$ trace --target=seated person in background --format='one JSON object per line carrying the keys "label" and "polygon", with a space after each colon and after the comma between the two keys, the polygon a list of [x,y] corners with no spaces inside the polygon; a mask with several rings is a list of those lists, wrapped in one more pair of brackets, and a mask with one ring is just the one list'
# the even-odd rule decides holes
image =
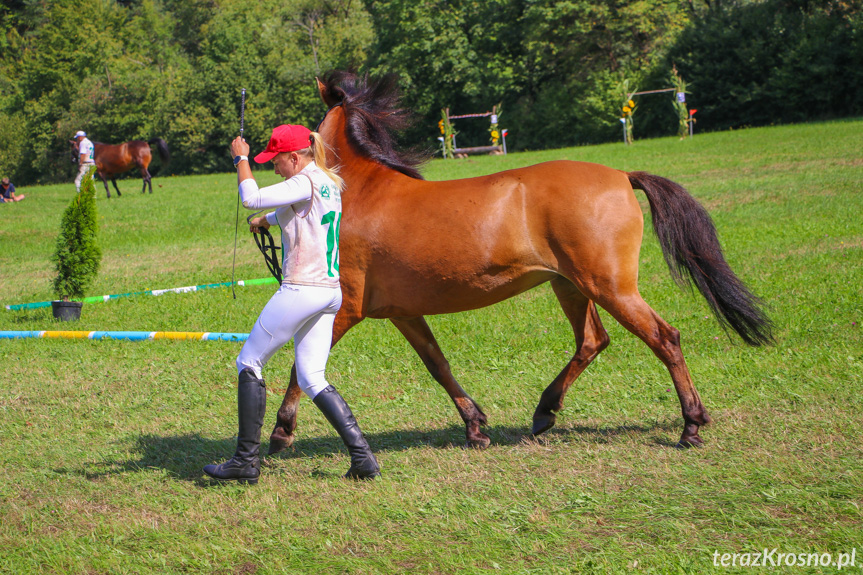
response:
{"label": "seated person in background", "polygon": [[4,177],[0,182],[0,202],[14,202],[23,200],[26,195],[16,195],[14,184],[11,183],[8,177]]}

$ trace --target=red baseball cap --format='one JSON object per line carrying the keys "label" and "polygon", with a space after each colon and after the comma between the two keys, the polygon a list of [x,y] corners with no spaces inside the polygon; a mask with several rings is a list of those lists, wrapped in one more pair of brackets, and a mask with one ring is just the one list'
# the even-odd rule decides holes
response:
{"label": "red baseball cap", "polygon": [[273,129],[271,137],[264,151],[254,157],[255,163],[264,163],[269,161],[280,153],[287,152],[292,152],[308,148],[311,145],[310,138],[311,131],[304,126],[298,125],[281,125]]}

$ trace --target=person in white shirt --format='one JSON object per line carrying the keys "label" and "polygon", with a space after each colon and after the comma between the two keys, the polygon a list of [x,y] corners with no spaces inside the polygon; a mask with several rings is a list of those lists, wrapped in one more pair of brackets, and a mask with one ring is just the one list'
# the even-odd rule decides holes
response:
{"label": "person in white shirt", "polygon": [[326,381],[324,373],[331,346],[333,325],[342,300],[339,278],[339,227],[341,220],[341,193],[343,182],[334,169],[326,167],[325,147],[320,135],[303,126],[281,125],[274,129],[266,149],[254,158],[257,163],[273,162],[276,174],[286,178],[283,182],[260,189],[252,174],[248,160],[249,145],[239,136],[230,144],[238,174],[239,191],[244,207],[250,210],[275,209],[270,213],[250,219],[251,232],[277,225],[281,230],[283,280],[279,289],[263,309],[237,359],[239,431],[235,456],[222,464],[204,466],[204,473],[216,479],[256,484],[260,475],[260,435],[266,408],[266,390],[261,371],[270,358],[293,337],[295,345],[295,365],[299,386],[323,413],[345,443],[351,457],[351,465],[345,477],[355,479],[370,479],[380,476],[380,468],[348,405],[334,387]]}
{"label": "person in white shirt", "polygon": [[78,153],[79,173],[75,180],[76,189],[80,192],[80,188],[81,182],[89,170],[95,165],[94,154],[94,145],[86,136],[85,131],[78,131],[75,135],[75,140],[78,144]]}

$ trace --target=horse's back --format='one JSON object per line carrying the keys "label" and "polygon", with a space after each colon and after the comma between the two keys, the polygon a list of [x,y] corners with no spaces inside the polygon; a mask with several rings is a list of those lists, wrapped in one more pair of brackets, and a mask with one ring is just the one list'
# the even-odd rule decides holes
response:
{"label": "horse's back", "polygon": [[629,194],[632,188],[625,172],[596,163],[565,160],[556,160],[500,172],[483,177],[493,181],[498,180],[516,181],[530,187],[535,195],[557,193],[561,199],[573,200],[578,199],[587,199],[609,194]]}
{"label": "horse's back", "polygon": [[423,218],[446,219],[453,225],[463,224],[473,229],[476,218],[489,222],[499,221],[502,228],[512,228],[523,234],[529,228],[534,228],[533,234],[540,234],[544,230],[557,235],[566,234],[567,229],[580,226],[582,235],[600,231],[608,233],[622,226],[628,229],[635,225],[640,236],[643,220],[640,208],[626,172],[595,163],[558,160],[517,168],[479,177],[439,182],[425,182],[419,185],[415,194],[410,194],[408,202],[419,207]]}
{"label": "horse's back", "polygon": [[[493,201],[498,197],[511,195],[514,190],[520,190],[530,201],[543,203],[547,201],[554,203],[590,203],[604,197],[626,198],[631,196],[632,190],[627,173],[601,164],[564,160],[556,160],[503,171],[483,176],[443,181],[425,181],[417,185],[418,192],[434,199],[449,201],[450,197],[457,198],[471,197],[481,201]],[[414,197],[411,201],[419,199]]]}

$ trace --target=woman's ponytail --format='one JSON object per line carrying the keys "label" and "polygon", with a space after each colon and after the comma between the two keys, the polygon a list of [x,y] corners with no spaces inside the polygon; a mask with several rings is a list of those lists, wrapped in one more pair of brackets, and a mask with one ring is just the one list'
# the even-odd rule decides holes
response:
{"label": "woman's ponytail", "polygon": [[326,161],[326,145],[319,133],[315,132],[311,132],[309,137],[310,141],[310,148],[312,159],[321,170],[337,185],[341,191],[344,187],[344,181],[338,174],[338,166],[328,167]]}

